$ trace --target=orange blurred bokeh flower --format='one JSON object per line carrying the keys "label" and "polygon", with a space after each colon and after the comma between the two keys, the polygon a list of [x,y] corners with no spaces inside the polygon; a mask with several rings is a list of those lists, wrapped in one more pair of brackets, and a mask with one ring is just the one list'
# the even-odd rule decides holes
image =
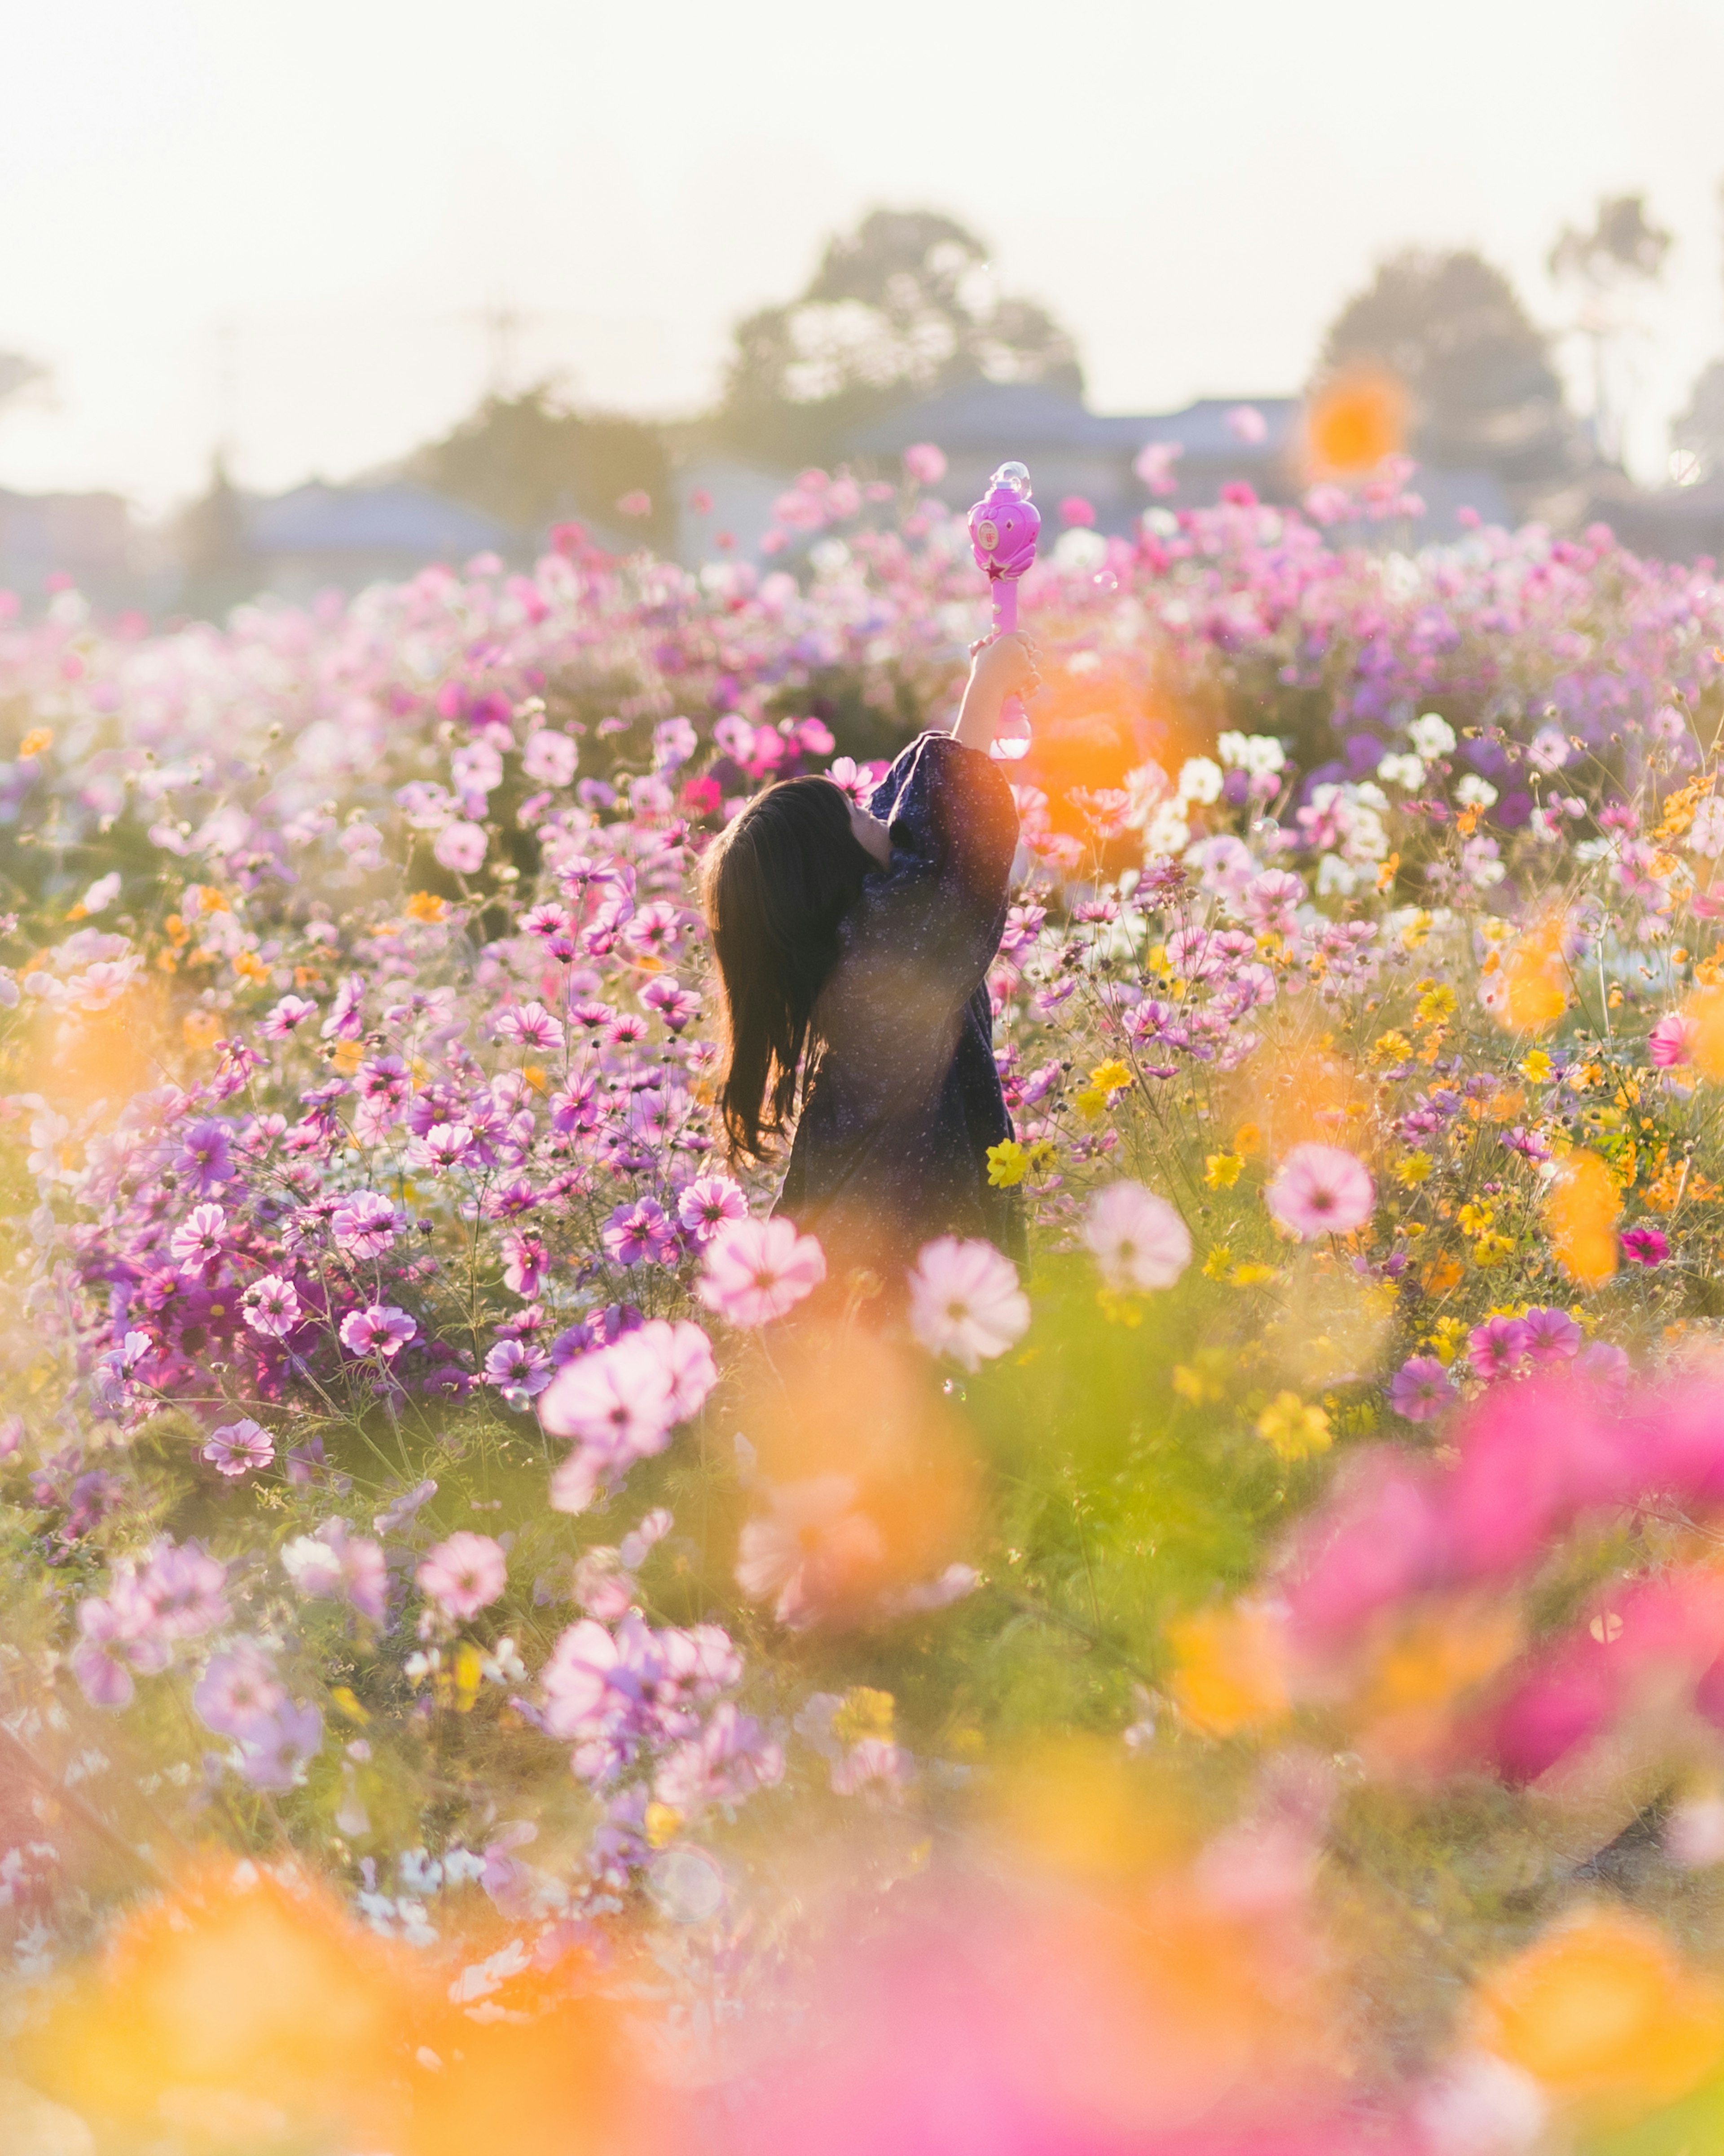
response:
{"label": "orange blurred bokeh flower", "polygon": [[1321,480],[1365,477],[1405,447],[1408,420],[1408,399],[1405,388],[1396,377],[1378,369],[1358,368],[1339,373],[1312,392],[1306,413],[1306,459],[1309,475]]}

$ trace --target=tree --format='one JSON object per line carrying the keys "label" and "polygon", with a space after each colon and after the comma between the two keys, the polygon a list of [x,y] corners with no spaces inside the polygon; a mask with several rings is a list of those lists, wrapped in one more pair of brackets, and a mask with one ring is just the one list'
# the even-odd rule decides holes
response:
{"label": "tree", "polygon": [[1684,480],[1701,480],[1724,472],[1724,361],[1713,361],[1697,377],[1686,409],[1672,422],[1673,466]]}
{"label": "tree", "polygon": [[1548,265],[1553,280],[1578,290],[1580,308],[1576,326],[1592,348],[1593,437],[1599,454],[1614,463],[1621,458],[1627,391],[1620,381],[1632,314],[1632,293],[1644,290],[1660,277],[1673,235],[1648,221],[1642,196],[1601,198],[1590,232],[1564,227],[1551,252]]}
{"label": "tree", "polygon": [[1371,285],[1347,304],[1328,332],[1318,370],[1325,377],[1367,365],[1388,372],[1402,382],[1414,403],[1412,448],[1422,461],[1449,468],[1480,467],[1492,470],[1509,486],[1537,487],[1569,476],[1579,461],[1578,447],[1545,337],[1531,321],[1507,277],[1474,252],[1406,250],[1381,264]]}
{"label": "tree", "polygon": [[620,501],[629,495],[646,495],[651,508],[632,520],[642,537],[663,547],[674,538],[674,486],[668,450],[661,431],[649,422],[623,417],[578,413],[557,404],[546,384],[514,397],[490,396],[447,436],[418,451],[407,464],[408,475],[501,519],[522,531],[540,531],[556,520],[582,516],[618,526]]}
{"label": "tree", "polygon": [[19,353],[0,351],[0,406],[4,404],[33,383],[46,379],[46,370],[38,363]]}
{"label": "tree", "polygon": [[961,223],[932,211],[871,213],[854,233],[831,239],[810,282],[796,299],[751,315],[739,324],[714,432],[721,441],[777,464],[829,460],[845,435],[894,409],[966,382],[980,380],[1039,383],[1079,398],[1083,379],[1073,340],[1038,303],[999,291],[984,245]]}

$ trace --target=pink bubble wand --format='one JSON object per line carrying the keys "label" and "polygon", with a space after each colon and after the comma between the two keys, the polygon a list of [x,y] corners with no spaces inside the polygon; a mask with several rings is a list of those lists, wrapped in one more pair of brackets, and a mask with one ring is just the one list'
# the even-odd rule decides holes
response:
{"label": "pink bubble wand", "polygon": [[[975,561],[990,578],[994,634],[1012,634],[1018,629],[1018,583],[1034,561],[1040,526],[1039,513],[1032,503],[1029,475],[1024,464],[1008,460],[991,478],[988,494],[970,509],[967,522]],[[990,753],[1012,761],[1022,757],[1030,747],[1030,728],[1022,701],[1013,695],[1003,704]]]}

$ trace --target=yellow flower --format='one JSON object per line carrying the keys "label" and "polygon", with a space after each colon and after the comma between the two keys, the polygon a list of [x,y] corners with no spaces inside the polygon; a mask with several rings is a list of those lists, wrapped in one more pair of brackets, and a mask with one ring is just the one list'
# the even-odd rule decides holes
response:
{"label": "yellow flower", "polygon": [[1126,1090],[1132,1085],[1133,1080],[1130,1068],[1121,1059],[1111,1059],[1094,1068],[1090,1075],[1090,1084],[1100,1091],[1111,1094]]}
{"label": "yellow flower", "polygon": [[1459,1224],[1463,1232],[1470,1235],[1481,1235],[1491,1229],[1494,1223],[1494,1209],[1489,1206],[1470,1203],[1461,1206],[1457,1217]]}
{"label": "yellow flower", "polygon": [[1243,1158],[1238,1154],[1225,1152],[1208,1155],[1203,1180],[1211,1190],[1229,1189],[1235,1184],[1244,1164]]}
{"label": "yellow flower", "polygon": [[1456,1008],[1455,991],[1446,984],[1429,979],[1419,984],[1421,992],[1415,1015],[1417,1024],[1426,1026],[1439,1023],[1453,1014]]}
{"label": "yellow flower", "polygon": [[1213,1281],[1221,1281],[1226,1279],[1232,1260],[1229,1246],[1224,1244],[1213,1247],[1206,1258],[1203,1268],[1204,1276]]}
{"label": "yellow flower", "polygon": [[851,1745],[870,1738],[890,1742],[894,1733],[895,1700],[891,1692],[859,1686],[849,1691],[833,1716],[831,1734],[839,1742]]}
{"label": "yellow flower", "polygon": [[991,1186],[1000,1189],[1015,1187],[1024,1180],[1029,1168],[1029,1158],[1023,1146],[1014,1140],[1007,1140],[990,1147],[987,1149],[988,1181]]}
{"label": "yellow flower", "polygon": [[1521,1060],[1518,1066],[1521,1074],[1531,1082],[1537,1084],[1547,1083],[1553,1075],[1554,1067],[1548,1054],[1543,1049],[1535,1049]]}
{"label": "yellow flower", "polygon": [[1406,1034],[1396,1030],[1389,1030],[1381,1035],[1371,1048],[1369,1060],[1373,1063],[1385,1064],[1407,1060],[1412,1054],[1412,1045]]}
{"label": "yellow flower", "polygon": [[673,1806],[654,1800],[647,1804],[643,1820],[646,1839],[650,1847],[662,1849],[673,1840],[683,1823],[683,1815]]}
{"label": "yellow flower", "polygon": [[1172,1373],[1172,1385],[1177,1395],[1192,1404],[1199,1405],[1219,1401],[1225,1394],[1222,1373],[1225,1360],[1216,1349],[1201,1350],[1193,1363],[1176,1365]]}
{"label": "yellow flower", "polygon": [[1143,1315],[1143,1306],[1140,1299],[1128,1295],[1122,1295],[1104,1286],[1097,1292],[1097,1305],[1108,1322],[1122,1324],[1131,1330],[1141,1327]]}
{"label": "yellow flower", "polygon": [[1480,1236],[1475,1245],[1473,1253],[1475,1263],[1482,1269],[1488,1269],[1501,1262],[1513,1255],[1516,1246],[1512,1238],[1496,1233],[1487,1233]]}
{"label": "yellow flower", "polygon": [[420,891],[412,895],[407,901],[406,911],[408,917],[416,921],[434,924],[444,920],[449,911],[447,901],[442,897],[427,891]]}
{"label": "yellow flower", "polygon": [[1453,1363],[1469,1330],[1465,1322],[1453,1317],[1444,1317],[1437,1321],[1426,1342],[1438,1360],[1446,1367]]}
{"label": "yellow flower", "polygon": [[1227,1277],[1233,1285],[1244,1286],[1260,1285],[1276,1278],[1275,1268],[1260,1262],[1245,1262],[1234,1267]]}
{"label": "yellow flower", "polygon": [[1395,1173],[1398,1180],[1404,1186],[1410,1188],[1418,1187],[1428,1180],[1433,1172],[1434,1164],[1429,1156],[1423,1152],[1415,1152],[1409,1154],[1397,1164]]}
{"label": "yellow flower", "polygon": [[1297,1394],[1288,1389],[1280,1393],[1257,1419],[1257,1432],[1283,1461],[1296,1461],[1327,1449],[1333,1440],[1328,1416],[1321,1408],[1304,1404]]}

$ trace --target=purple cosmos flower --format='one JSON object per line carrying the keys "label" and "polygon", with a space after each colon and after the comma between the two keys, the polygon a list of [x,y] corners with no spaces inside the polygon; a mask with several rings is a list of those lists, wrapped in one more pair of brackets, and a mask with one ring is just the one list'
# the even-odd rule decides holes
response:
{"label": "purple cosmos flower", "polygon": [[303,1779],[304,1763],[321,1748],[324,1737],[321,1713],[314,1705],[295,1705],[284,1701],[269,1717],[258,1722],[239,1746],[244,1758],[240,1772],[254,1788],[280,1792],[295,1786]]}
{"label": "purple cosmos flower", "polygon": [[206,1118],[190,1126],[183,1134],[181,1150],[173,1165],[182,1183],[197,1197],[205,1199],[232,1178],[233,1173],[227,1126],[213,1118]]}
{"label": "purple cosmos flower", "polygon": [[1388,1404],[1393,1412],[1411,1422],[1424,1422],[1436,1418],[1458,1399],[1458,1393],[1442,1363],[1432,1357],[1415,1356],[1408,1359],[1396,1373],[1389,1388]]}
{"label": "purple cosmos flower", "polygon": [[138,1590],[151,1609],[154,1627],[164,1639],[195,1638],[227,1622],[229,1612],[224,1593],[228,1568],[193,1541],[177,1547],[166,1539],[156,1544],[138,1583]]}
{"label": "purple cosmos flower", "polygon": [[531,1002],[502,1012],[495,1024],[498,1038],[528,1050],[552,1052],[562,1047],[564,1037],[562,1023],[540,1003]]}

